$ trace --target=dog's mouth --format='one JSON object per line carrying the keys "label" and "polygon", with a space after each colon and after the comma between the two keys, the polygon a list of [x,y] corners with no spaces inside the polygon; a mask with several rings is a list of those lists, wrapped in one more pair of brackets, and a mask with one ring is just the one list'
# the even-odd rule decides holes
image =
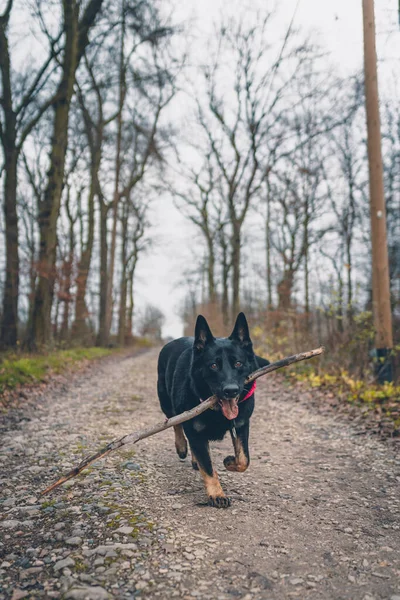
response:
{"label": "dog's mouth", "polygon": [[235,419],[238,415],[239,409],[238,404],[239,396],[234,398],[224,399],[219,399],[219,404],[221,408],[223,415],[229,420]]}

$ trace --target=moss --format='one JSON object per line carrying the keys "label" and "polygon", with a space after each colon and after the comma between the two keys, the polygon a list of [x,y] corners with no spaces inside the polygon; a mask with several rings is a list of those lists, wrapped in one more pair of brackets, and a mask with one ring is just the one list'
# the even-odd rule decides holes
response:
{"label": "moss", "polygon": [[57,500],[49,500],[51,501],[46,501],[41,504],[41,509],[43,509],[54,506],[57,502]]}
{"label": "moss", "polygon": [[111,528],[116,528],[118,527],[120,523],[121,515],[114,516],[111,520],[106,523],[106,527]]}
{"label": "moss", "polygon": [[113,516],[106,524],[106,527],[112,529],[117,529],[120,525],[121,518],[127,521],[129,526],[134,527],[130,537],[136,538],[144,527],[138,527],[139,523],[144,525],[148,531],[152,531],[154,527],[154,524],[146,519],[142,514],[138,513],[135,509],[125,506],[121,506],[114,503],[110,503],[104,502],[104,505],[108,507],[111,510],[118,511],[118,515]]}
{"label": "moss", "polygon": [[74,452],[81,452],[81,451],[86,449],[87,447],[88,446],[78,442],[75,446]]}
{"label": "moss", "polygon": [[134,450],[120,450],[120,452],[119,452],[122,457],[126,459],[130,459],[136,456],[136,451]]}
{"label": "moss", "polygon": [[92,360],[108,356],[112,351],[109,349],[93,347],[91,348],[75,348],[67,350],[61,350],[46,354],[25,355],[8,353],[4,355],[0,358],[0,393],[25,384],[43,382],[49,373],[60,373],[70,368],[75,368],[84,361]]}
{"label": "moss", "polygon": [[143,396],[135,394],[133,394],[130,398],[131,401],[139,401],[143,400]]}
{"label": "moss", "polygon": [[87,571],[88,571],[88,565],[84,563],[81,559],[75,559],[75,563],[74,568],[75,572],[79,573],[83,573]]}

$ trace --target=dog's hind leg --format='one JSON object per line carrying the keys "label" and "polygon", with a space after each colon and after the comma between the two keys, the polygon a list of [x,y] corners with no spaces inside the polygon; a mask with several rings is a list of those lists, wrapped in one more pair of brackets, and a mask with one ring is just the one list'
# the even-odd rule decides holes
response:
{"label": "dog's hind leg", "polygon": [[231,432],[232,440],[235,452],[235,456],[227,456],[224,460],[224,466],[228,471],[243,472],[249,467],[250,460],[248,444],[249,434],[249,423],[247,422],[244,426],[237,430],[236,438]]}
{"label": "dog's hind leg", "polygon": [[217,508],[226,508],[230,506],[230,500],[224,493],[219,480],[217,472],[213,468],[209,451],[208,441],[194,437],[189,437],[189,441],[192,453],[195,458],[199,470],[204,482],[208,499],[208,504]]}
{"label": "dog's hind leg", "polygon": [[174,426],[175,440],[175,445],[177,453],[180,459],[185,459],[187,455],[187,442],[183,430],[182,425]]}

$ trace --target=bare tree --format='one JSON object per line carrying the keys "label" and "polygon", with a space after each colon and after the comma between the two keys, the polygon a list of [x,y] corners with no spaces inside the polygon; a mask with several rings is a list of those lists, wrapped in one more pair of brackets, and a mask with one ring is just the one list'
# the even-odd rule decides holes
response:
{"label": "bare tree", "polygon": [[[272,23],[272,16],[269,12],[263,19],[257,14],[254,19],[258,24],[248,24],[248,19],[237,19],[223,25],[217,35],[217,51],[210,65],[204,68],[205,97],[197,100],[198,121],[206,139],[206,153],[212,157],[212,164],[225,201],[230,230],[230,256],[232,299],[231,310],[235,315],[239,309],[240,291],[242,232],[244,223],[251,206],[259,196],[272,149],[280,140],[288,105],[285,98],[291,84],[308,55],[307,46],[302,44],[301,49],[293,44],[291,26],[287,32],[276,59],[277,49],[272,50],[268,41],[268,33]],[[230,70],[227,74],[225,57],[229,57]],[[278,67],[284,63],[286,67],[285,72]]]}
{"label": "bare tree", "polygon": [[67,151],[69,114],[71,102],[74,91],[76,72],[82,57],[89,42],[89,33],[101,8],[102,0],[90,0],[80,16],[81,3],[76,1],[69,1],[63,0],[63,29],[65,40],[61,62],[61,74],[57,89],[55,98],[52,104],[54,115],[52,141],[47,184],[40,207],[39,218],[40,244],[38,267],[38,283],[36,288],[33,312],[28,335],[28,343],[31,347],[47,345],[51,339],[51,312],[54,289],[56,260],[57,236],[57,223],[59,214],[64,177],[65,160]]}
{"label": "bare tree", "polygon": [[148,303],[142,313],[138,317],[138,324],[137,324],[139,335],[153,339],[158,341],[162,339],[162,328],[165,321],[165,317],[162,311],[157,307]]}
{"label": "bare tree", "polygon": [[147,217],[148,209],[148,205],[138,193],[135,203],[131,196],[125,198],[122,205],[121,218],[121,263],[119,316],[118,327],[118,339],[119,345],[123,346],[127,338],[132,337],[133,323],[134,301],[134,280],[137,264],[142,253],[148,248],[150,241],[149,237],[146,235],[150,226],[150,223]]}
{"label": "bare tree", "polygon": [[[102,256],[108,256],[107,275],[101,279],[100,300],[100,315],[98,343],[102,345],[107,344],[111,328],[113,313],[113,298],[114,275],[117,245],[118,209],[122,199],[130,197],[137,185],[141,182],[151,165],[160,161],[162,155],[163,133],[160,123],[161,116],[176,92],[176,75],[180,68],[178,64],[171,68],[167,51],[170,38],[174,32],[173,28],[163,22],[155,7],[148,3],[131,6],[127,0],[122,3],[121,10],[126,12],[125,17],[121,19],[121,42],[118,61],[118,93],[113,175],[114,179],[113,198],[108,208],[104,203],[102,210],[102,226],[106,232],[103,220],[107,218],[108,209],[112,214],[111,238],[108,251],[104,238],[102,244]],[[102,261],[102,274],[105,266]]]}
{"label": "bare tree", "polygon": [[[335,226],[340,242],[344,248],[344,266],[347,274],[346,279],[347,289],[346,312],[348,322],[351,323],[353,316],[353,248],[356,224],[360,217],[360,204],[363,192],[366,185],[365,156],[365,146],[358,135],[360,112],[354,111],[347,120],[333,131],[330,137],[332,141],[335,156],[339,170],[339,181],[343,184],[339,187],[337,180],[334,187],[328,178],[328,194],[336,222]],[[360,107],[363,99],[357,94]]]}
{"label": "bare tree", "polygon": [[5,225],[6,275],[4,291],[0,343],[4,346],[15,346],[17,339],[19,284],[19,230],[17,204],[17,176],[18,160],[26,140],[43,115],[55,100],[52,89],[48,84],[54,68],[54,60],[61,51],[57,46],[61,33],[49,43],[49,51],[44,61],[36,68],[30,65],[26,73],[20,74],[18,87],[13,84],[14,75],[9,37],[9,27],[14,5],[13,0],[8,0],[4,12],[0,16],[0,63],[1,85],[0,110],[0,139],[4,156],[4,207]]}

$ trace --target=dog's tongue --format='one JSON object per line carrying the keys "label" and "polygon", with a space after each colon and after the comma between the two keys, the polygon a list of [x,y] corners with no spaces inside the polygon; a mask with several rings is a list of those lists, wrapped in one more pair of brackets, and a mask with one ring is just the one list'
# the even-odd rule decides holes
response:
{"label": "dog's tongue", "polygon": [[228,420],[232,420],[236,418],[238,415],[239,410],[238,405],[237,399],[235,398],[233,399],[224,399],[220,401],[222,411],[224,415]]}

